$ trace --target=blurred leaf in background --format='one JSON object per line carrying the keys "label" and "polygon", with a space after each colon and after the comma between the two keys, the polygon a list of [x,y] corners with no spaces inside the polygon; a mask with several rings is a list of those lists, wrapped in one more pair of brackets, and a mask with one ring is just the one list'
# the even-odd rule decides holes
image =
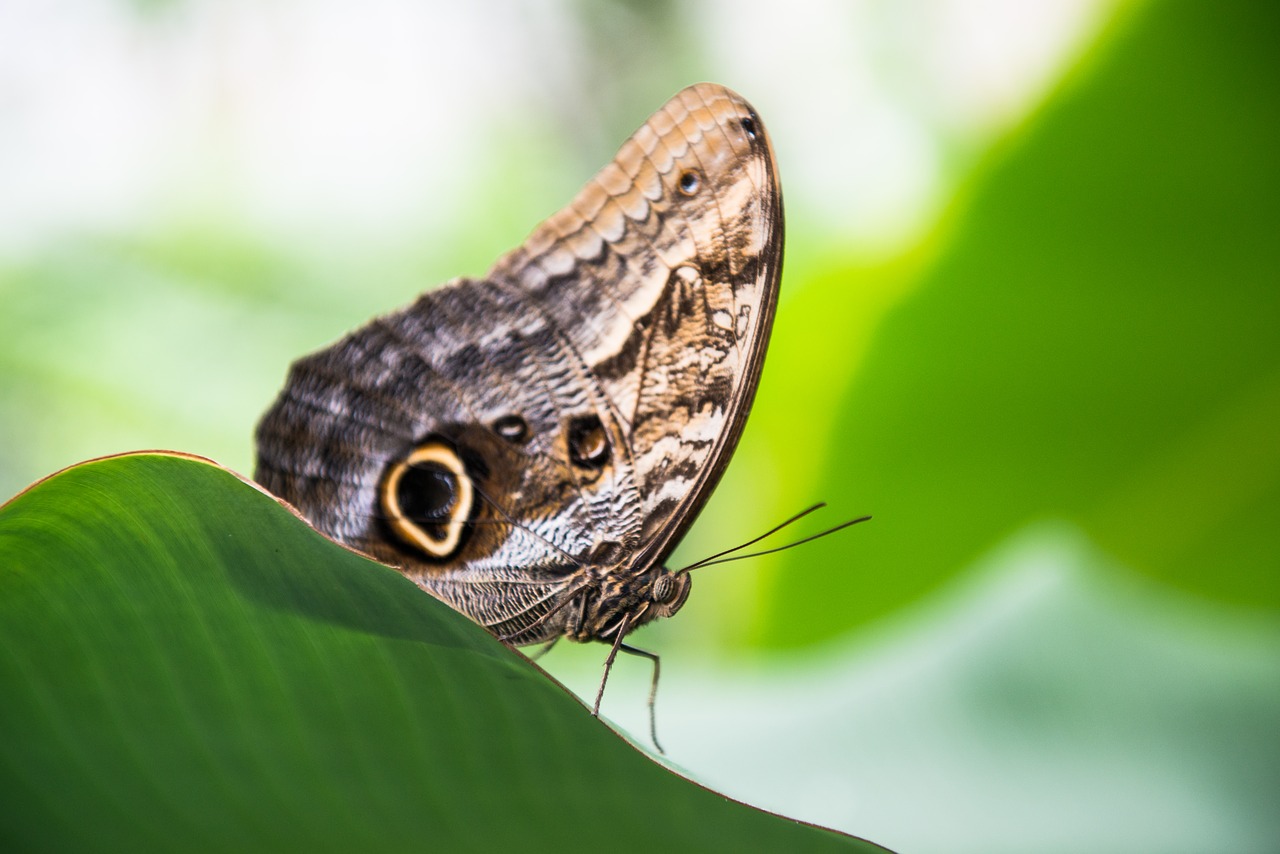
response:
{"label": "blurred leaf in background", "polygon": [[[1280,166],[1280,57],[1273,48],[1277,15],[1244,4],[1217,9],[1174,3],[1145,12],[1063,87],[1047,108],[990,157],[937,236],[936,262],[906,274],[905,297],[875,330],[863,363],[829,422],[829,444],[818,453],[801,448],[783,468],[820,456],[824,496],[857,497],[857,508],[878,515],[854,540],[833,538],[787,557],[764,600],[764,642],[790,646],[831,637],[920,597],[1023,526],[1044,518],[1070,520],[1129,568],[1206,599],[1275,611],[1280,604],[1280,433]],[[799,298],[837,314],[858,310],[856,272],[803,291]],[[771,363],[782,378],[840,358],[842,317],[827,320],[833,344],[804,353],[805,364]],[[763,409],[789,413],[805,404],[793,398]]]}

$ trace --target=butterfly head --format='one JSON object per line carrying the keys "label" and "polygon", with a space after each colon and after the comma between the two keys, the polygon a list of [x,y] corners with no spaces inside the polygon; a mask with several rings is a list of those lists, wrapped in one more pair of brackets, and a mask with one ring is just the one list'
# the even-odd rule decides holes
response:
{"label": "butterfly head", "polygon": [[687,574],[677,574],[662,566],[656,566],[637,574],[601,571],[598,582],[583,591],[583,606],[581,623],[568,633],[573,640],[613,642],[619,631],[628,632],[653,620],[672,616],[684,605],[691,588],[691,577]]}
{"label": "butterfly head", "polygon": [[691,587],[691,577],[687,574],[676,574],[664,567],[660,567],[655,570],[655,574],[648,590],[650,600],[653,604],[653,618],[663,618],[672,616],[681,608],[688,597]]}

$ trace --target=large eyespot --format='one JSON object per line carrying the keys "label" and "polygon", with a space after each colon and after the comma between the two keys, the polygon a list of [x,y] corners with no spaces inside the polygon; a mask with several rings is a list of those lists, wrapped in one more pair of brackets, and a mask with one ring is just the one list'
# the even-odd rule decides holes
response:
{"label": "large eyespot", "polygon": [[463,544],[474,502],[473,484],[457,451],[441,441],[428,441],[390,468],[381,487],[381,505],[389,526],[400,539],[435,559],[446,559],[457,553]]}
{"label": "large eyespot", "polygon": [[573,462],[581,466],[592,468],[600,468],[608,461],[610,450],[609,437],[598,416],[590,415],[573,419],[569,424],[567,436],[570,455]]}
{"label": "large eyespot", "polygon": [[748,138],[752,140],[756,140],[758,133],[758,128],[754,117],[750,115],[740,118],[740,126]]}

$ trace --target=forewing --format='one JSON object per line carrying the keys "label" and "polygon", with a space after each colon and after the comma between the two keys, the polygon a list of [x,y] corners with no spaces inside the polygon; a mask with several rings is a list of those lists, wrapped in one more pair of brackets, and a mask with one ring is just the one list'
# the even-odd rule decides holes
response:
{"label": "forewing", "polygon": [[756,389],[776,303],[783,245],[782,200],[773,153],[762,123],[745,99],[718,85],[700,84],[681,91],[647,121],[568,206],[544,222],[525,243],[498,261],[489,278],[523,291],[558,328],[596,380],[625,431],[641,497],[644,547],[636,562],[663,560],[713,489],[739,437]]}

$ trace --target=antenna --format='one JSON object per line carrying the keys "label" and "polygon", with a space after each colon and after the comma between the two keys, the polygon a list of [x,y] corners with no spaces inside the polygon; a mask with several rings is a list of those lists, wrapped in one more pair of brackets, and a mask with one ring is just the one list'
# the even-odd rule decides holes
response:
{"label": "antenna", "polygon": [[774,534],[809,514],[825,506],[825,503],[818,503],[802,511],[760,536],[734,547],[710,556],[678,570],[674,574],[686,573],[698,568],[776,553],[832,534],[856,524],[870,520],[872,516],[868,515],[849,520],[821,532],[781,546],[751,553],[734,555],[733,553],[759,542]]}

